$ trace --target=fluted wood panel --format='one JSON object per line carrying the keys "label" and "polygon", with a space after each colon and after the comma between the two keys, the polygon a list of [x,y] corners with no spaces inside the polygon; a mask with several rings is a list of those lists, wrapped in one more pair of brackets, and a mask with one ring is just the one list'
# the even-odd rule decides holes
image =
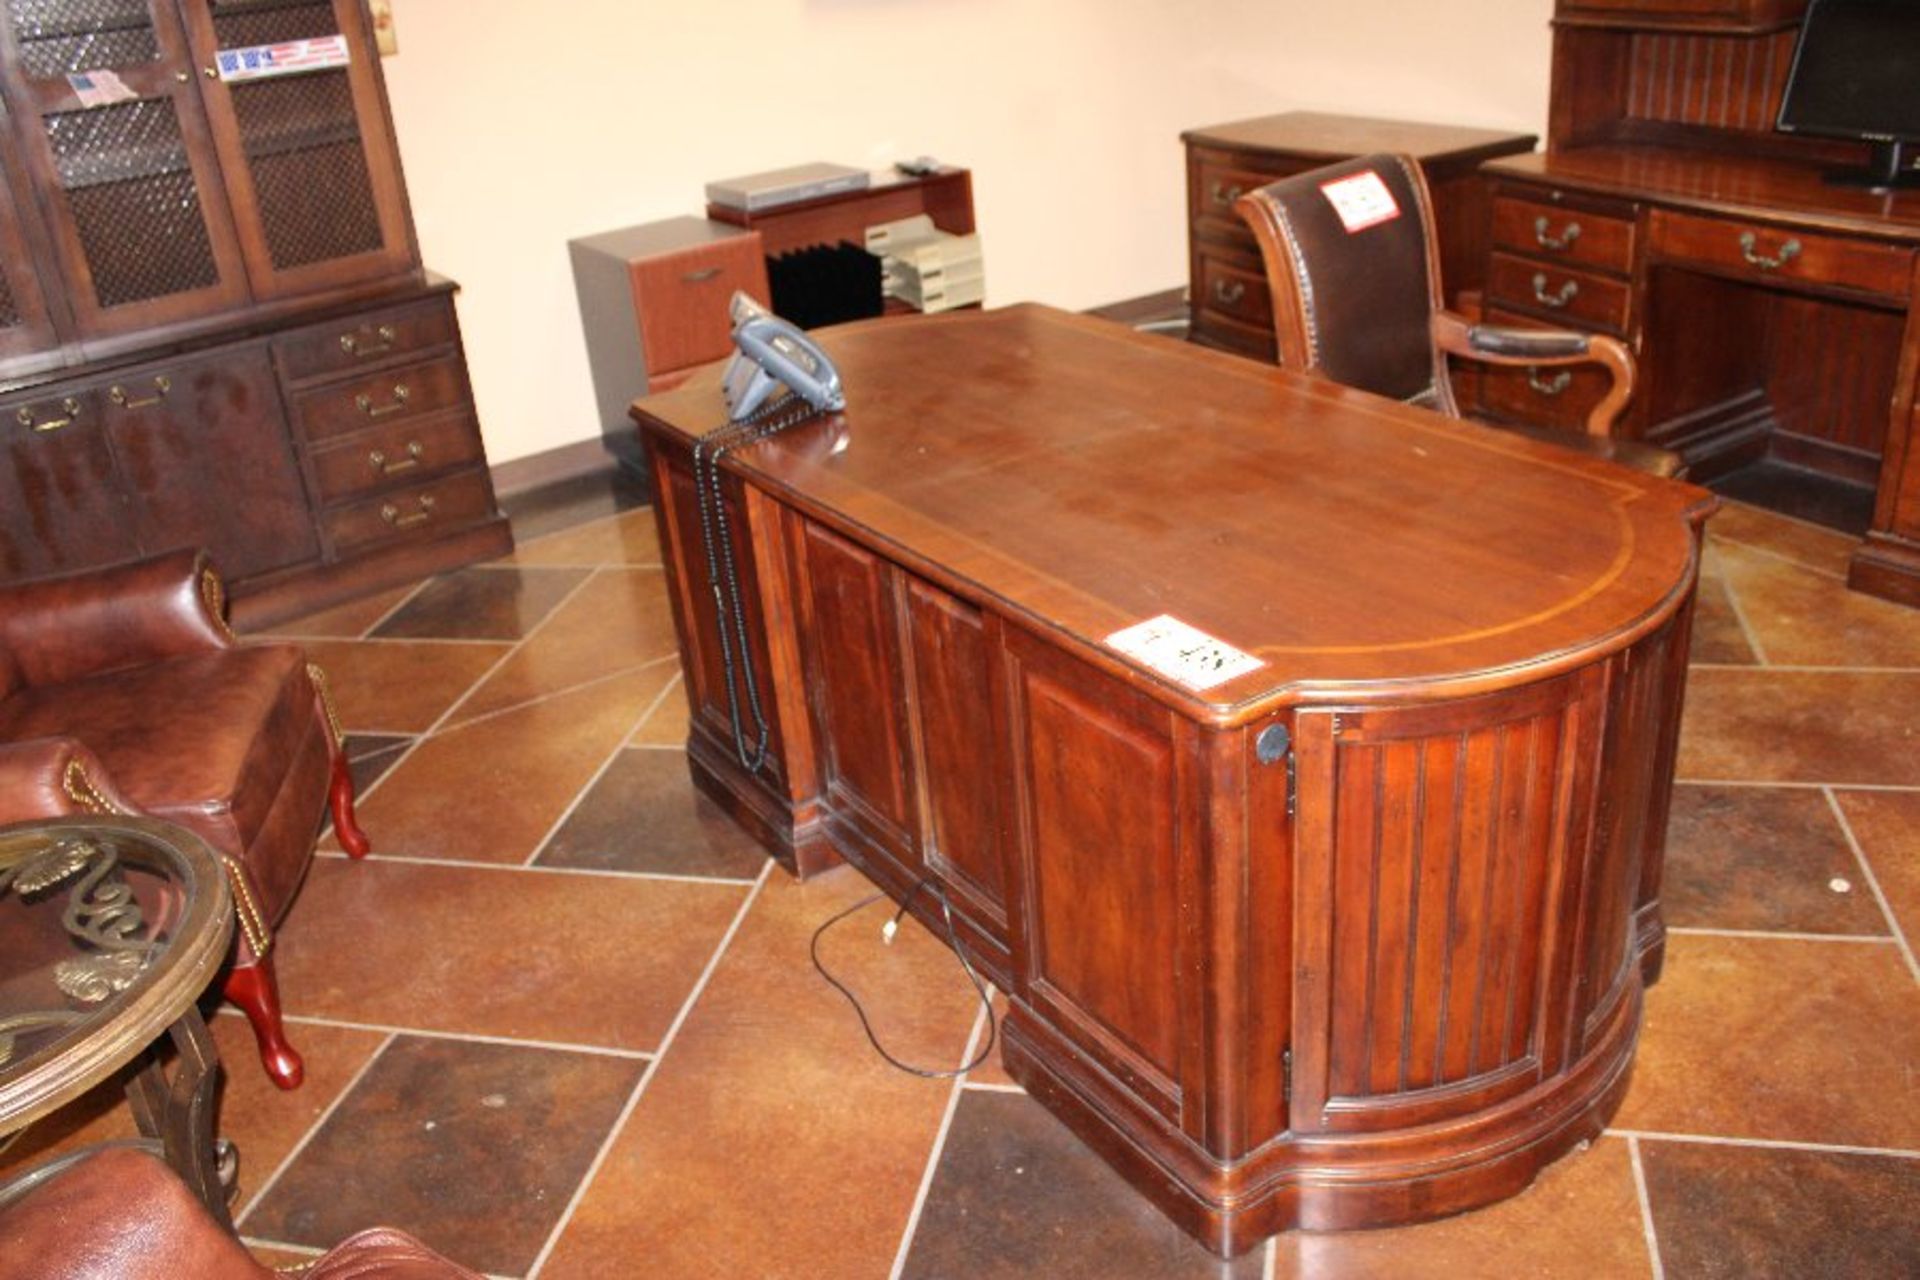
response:
{"label": "fluted wood panel", "polygon": [[1877,455],[1883,451],[1900,349],[1902,318],[1897,312],[1781,294],[1772,300],[1766,364],[1767,388],[1779,426],[1785,430]]}
{"label": "fluted wood panel", "polygon": [[1639,120],[1764,132],[1771,130],[1779,109],[1784,80],[1790,64],[1796,32],[1790,29],[1760,37],[1656,32],[1642,32],[1632,35],[1628,72],[1627,116]]}

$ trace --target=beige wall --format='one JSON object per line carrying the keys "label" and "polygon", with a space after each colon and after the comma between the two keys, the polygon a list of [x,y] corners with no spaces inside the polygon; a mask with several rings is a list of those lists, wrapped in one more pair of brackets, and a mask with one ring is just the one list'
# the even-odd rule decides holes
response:
{"label": "beige wall", "polygon": [[1076,309],[1177,285],[1185,280],[1181,128],[1301,107],[1539,131],[1545,118],[1551,0],[700,0],[395,0],[401,53],[385,63],[420,238],[427,265],[462,282],[461,312],[489,454],[495,464],[594,436],[598,430],[565,241],[583,234],[701,210],[706,180],[817,159],[878,166],[921,152],[971,167],[992,305],[1034,299]]}

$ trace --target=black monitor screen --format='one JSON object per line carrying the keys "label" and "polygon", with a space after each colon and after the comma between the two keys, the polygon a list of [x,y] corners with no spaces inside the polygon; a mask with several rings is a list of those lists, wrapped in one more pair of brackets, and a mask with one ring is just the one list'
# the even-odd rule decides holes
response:
{"label": "black monitor screen", "polygon": [[1780,129],[1832,136],[1920,140],[1920,0],[1813,0],[1806,14],[1778,121]]}

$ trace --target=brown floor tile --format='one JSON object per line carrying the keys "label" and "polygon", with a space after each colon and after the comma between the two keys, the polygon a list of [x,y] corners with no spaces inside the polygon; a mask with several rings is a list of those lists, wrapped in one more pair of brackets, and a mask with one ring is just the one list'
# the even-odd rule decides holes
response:
{"label": "brown floor tile", "polygon": [[[1885,936],[1887,925],[1823,792],[1815,789],[1682,785],[1675,788],[1661,898],[1666,921],[1673,926]],[[1838,892],[1831,886],[1837,877],[1850,887]]]}
{"label": "brown floor tile", "polygon": [[664,663],[442,732],[420,743],[359,809],[362,824],[384,854],[519,863],[526,861],[625,737],[674,672]]}
{"label": "brown floor tile", "polygon": [[405,1037],[391,1043],[272,1189],[240,1224],[242,1233],[288,1244],[326,1246],[376,1223],[397,1226],[468,1267],[496,1273],[522,1273],[530,1267],[645,1068],[639,1061],[515,1046]]}
{"label": "brown floor tile", "polygon": [[766,860],[767,853],[717,805],[694,789],[683,752],[624,748],[551,839],[538,860],[538,865],[679,875],[754,878]]}
{"label": "brown floor tile", "polygon": [[315,860],[299,902],[281,929],[277,954],[283,997],[291,1013],[386,1025],[642,1051],[653,1051],[723,935],[746,891],[742,886],[329,858]]}
{"label": "brown floor tile", "polygon": [[375,782],[397,763],[414,740],[411,736],[349,734],[346,739],[346,748],[356,796],[364,796]]}
{"label": "brown floor tile", "polygon": [[1694,781],[1790,781],[1920,785],[1920,673],[1786,672],[1763,669],[1703,668],[1689,674],[1677,776]]}
{"label": "brown floor tile", "polygon": [[1656,1235],[1667,1276],[1737,1280],[1912,1276],[1920,1273],[1920,1160],[1846,1154],[1649,1141],[1640,1148]]}
{"label": "brown floor tile", "polygon": [[1289,1233],[1276,1240],[1275,1280],[1338,1277],[1342,1280],[1394,1280],[1415,1276],[1446,1277],[1450,1280],[1505,1280],[1509,1277],[1569,1278],[1646,1276],[1650,1267],[1628,1145],[1624,1140],[1602,1137],[1585,1152],[1576,1151],[1545,1169],[1532,1186],[1509,1200],[1447,1219],[1405,1228],[1343,1233]]}
{"label": "brown floor tile", "polygon": [[661,683],[678,668],[673,660],[677,644],[661,570],[614,568],[598,571],[457,708],[449,724],[458,724],[660,659],[666,668]]}
{"label": "brown floor tile", "polygon": [[688,709],[685,694],[685,685],[676,668],[676,674],[672,685],[635,731],[629,740],[629,746],[649,746],[685,747],[688,735]]}
{"label": "brown floor tile", "polygon": [[319,1255],[310,1251],[299,1251],[289,1248],[282,1248],[248,1239],[243,1236],[243,1242],[256,1263],[277,1270],[292,1271],[311,1264]]}
{"label": "brown floor tile", "polygon": [[1757,659],[1735,612],[1724,581],[1718,577],[1704,574],[1700,579],[1691,636],[1689,658],[1694,663],[1753,664]]}
{"label": "brown floor tile", "polygon": [[1769,663],[1779,665],[1920,667],[1920,610],[1849,591],[1843,581],[1731,543],[1719,549],[1720,572],[1739,600],[1744,614]]}
{"label": "brown floor tile", "polygon": [[590,566],[628,564],[659,565],[662,561],[654,513],[649,507],[594,521],[574,529],[552,533],[520,544],[507,561],[524,566]]}
{"label": "brown floor tile", "polygon": [[[648,1276],[886,1276],[949,1097],[949,1083],[916,1078],[888,1068],[867,1046],[851,1008],[814,973],[807,959],[809,937],[827,917],[869,893],[868,883],[846,867],[799,884],[776,870],[768,880],[541,1274],[545,1277],[632,1277],[641,1241]],[[956,1065],[976,1015],[974,995],[948,952],[918,925],[905,925],[891,947],[879,945],[880,910],[877,906],[845,923],[822,944],[827,963],[862,996],[878,1033],[897,1056],[918,1063]]]}
{"label": "brown floor tile", "polygon": [[479,567],[457,571],[429,581],[406,605],[380,625],[374,634],[383,638],[520,640],[586,578],[588,570],[497,567]]}
{"label": "brown floor tile", "polygon": [[1728,502],[1710,519],[1708,534],[1717,541],[1755,547],[1828,574],[1844,578],[1857,539],[1838,531],[1783,516],[1741,502]]}
{"label": "brown floor tile", "polygon": [[1057,1120],[1025,1094],[963,1090],[901,1275],[906,1278],[992,1277],[1106,1280],[1173,1280],[1178,1277],[1254,1280],[1263,1273],[1264,1247],[1257,1247],[1227,1267],[1147,1202]]}
{"label": "brown floor tile", "polygon": [[410,584],[371,595],[248,634],[256,634],[267,637],[309,638],[359,638],[417,589],[418,583]]}
{"label": "brown floor tile", "polygon": [[428,729],[509,651],[506,644],[412,642],[358,642],[318,641],[305,644],[309,657],[327,672],[329,687],[343,727],[351,731],[393,734],[417,734]]}
{"label": "brown floor tile", "polygon": [[[260,1067],[251,1030],[243,1018],[223,1015],[209,1020],[223,1066],[223,1083],[216,1116],[216,1132],[234,1143],[239,1153],[239,1188],[234,1204],[239,1209],[274,1171],[385,1038],[382,1034],[349,1029],[307,1025],[290,1026],[287,1034],[306,1060],[307,1076],[301,1089],[288,1093],[272,1085]],[[100,1142],[137,1136],[138,1131],[125,1098],[122,1079],[104,1084],[41,1123],[0,1156],[0,1179],[50,1156]]]}
{"label": "brown floor tile", "polygon": [[531,542],[556,531],[571,528],[645,506],[649,498],[645,480],[618,466],[541,485],[534,489],[500,495],[500,506],[510,520],[516,543]]}
{"label": "brown floor tile", "polygon": [[1624,1129],[1899,1149],[1920,1149],[1920,991],[1894,945],[1676,935],[1669,938],[1664,976],[1649,993],[1632,1085],[1614,1123]]}
{"label": "brown floor tile", "polygon": [[1920,945],[1920,793],[1844,792],[1835,793],[1847,820],[1909,946]]}

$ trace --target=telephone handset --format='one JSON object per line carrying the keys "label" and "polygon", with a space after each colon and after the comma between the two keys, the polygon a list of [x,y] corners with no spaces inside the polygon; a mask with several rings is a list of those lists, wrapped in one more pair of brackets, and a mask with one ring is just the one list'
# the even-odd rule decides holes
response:
{"label": "telephone handset", "polygon": [[[723,388],[729,421],[696,440],[692,453],[692,470],[734,746],[740,765],[752,774],[766,763],[770,731],[756,676],[720,463],[726,452],[760,442],[819,413],[841,411],[847,404],[837,369],[817,344],[789,322],[772,314],[743,292],[735,292],[729,307],[737,351],[724,373]],[[775,398],[782,386],[791,394]]]}
{"label": "telephone handset", "polygon": [[846,403],[838,371],[820,347],[795,326],[765,309],[744,292],[735,292],[730,304],[733,341],[738,349],[724,375],[724,392],[732,423],[748,421],[767,401],[781,385],[819,411],[839,411]]}

